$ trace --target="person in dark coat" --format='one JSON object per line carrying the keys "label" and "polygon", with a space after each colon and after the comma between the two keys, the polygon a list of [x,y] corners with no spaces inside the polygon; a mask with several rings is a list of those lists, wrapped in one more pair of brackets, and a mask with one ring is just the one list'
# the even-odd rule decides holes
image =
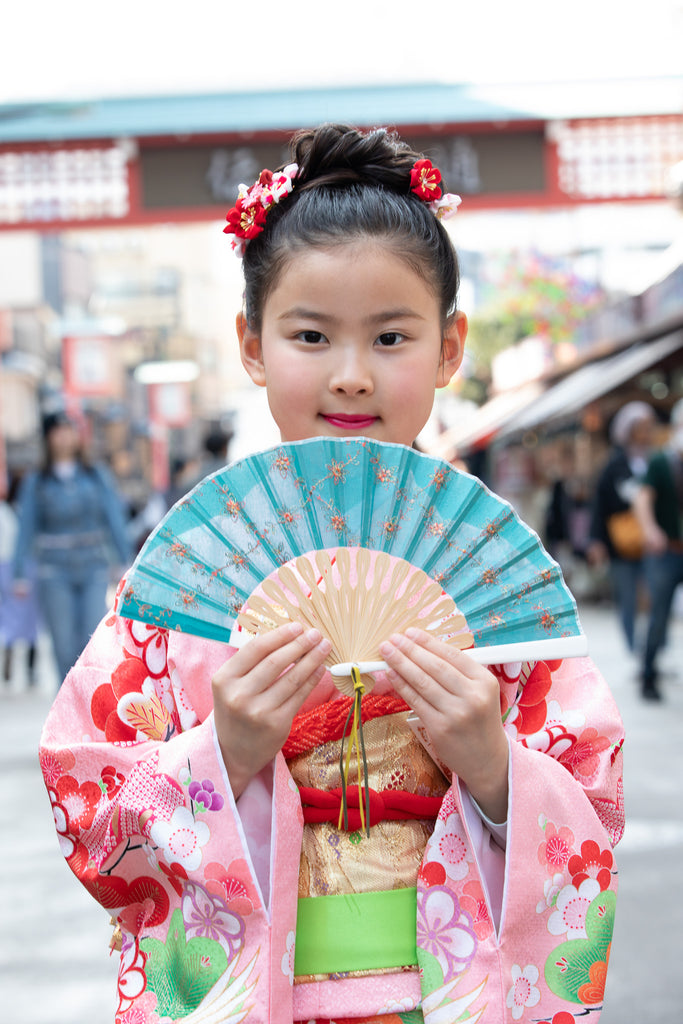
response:
{"label": "person in dark coat", "polygon": [[642,552],[635,550],[629,555],[626,549],[619,550],[610,529],[610,521],[614,515],[631,510],[642,477],[647,469],[648,457],[653,444],[656,416],[652,406],[642,401],[632,401],[621,407],[611,422],[610,437],[614,447],[597,481],[591,512],[589,558],[593,564],[601,564],[608,560],[615,602],[626,643],[630,651],[636,651],[636,621],[639,596],[644,580]]}

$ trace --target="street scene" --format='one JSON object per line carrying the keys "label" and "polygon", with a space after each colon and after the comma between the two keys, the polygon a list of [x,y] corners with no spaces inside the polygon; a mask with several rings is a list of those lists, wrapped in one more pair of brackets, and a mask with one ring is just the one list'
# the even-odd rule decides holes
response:
{"label": "street scene", "polygon": [[683,0],[576,1],[553,21],[543,0],[420,8],[406,0],[342,5],[121,0],[96,18],[87,0],[29,3],[5,11],[0,100],[0,963],[2,1024],[337,1024],[682,1024],[683,670]]}

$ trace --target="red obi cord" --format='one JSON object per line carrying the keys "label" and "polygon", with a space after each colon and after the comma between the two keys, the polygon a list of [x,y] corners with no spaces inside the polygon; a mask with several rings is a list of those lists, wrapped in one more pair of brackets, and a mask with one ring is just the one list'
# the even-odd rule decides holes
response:
{"label": "red obi cord", "polygon": [[[396,790],[384,790],[379,792],[369,787],[370,826],[388,820],[424,819],[436,819],[442,803],[442,797],[427,797]],[[301,798],[305,823],[338,822],[342,803],[342,787],[329,791],[325,791],[310,787],[300,787],[299,791]],[[349,786],[347,790],[348,820],[349,831],[356,831],[362,827],[359,806],[359,795],[357,786]]]}

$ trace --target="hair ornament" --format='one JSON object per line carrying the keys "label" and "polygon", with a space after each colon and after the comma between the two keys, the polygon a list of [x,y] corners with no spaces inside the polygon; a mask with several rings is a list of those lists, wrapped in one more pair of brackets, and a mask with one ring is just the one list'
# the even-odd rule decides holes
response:
{"label": "hair ornament", "polygon": [[[281,171],[273,172],[267,169],[262,170],[256,182],[250,187],[240,183],[237,202],[228,212],[224,231],[231,239],[232,248],[238,257],[243,257],[247,243],[263,231],[267,215],[270,209],[293,191],[299,168],[296,162],[288,165]],[[454,215],[461,202],[460,196],[449,193],[442,194],[440,171],[427,159],[419,159],[410,171],[410,190],[426,203],[438,219],[447,219]]]}
{"label": "hair ornament", "polygon": [[442,179],[440,171],[432,164],[430,160],[425,158],[415,161],[410,175],[411,191],[428,204],[430,209],[438,219],[447,219],[454,215],[461,202],[460,196],[450,193],[442,194],[441,183]]}
{"label": "hair ornament", "polygon": [[256,182],[250,187],[240,183],[236,205],[228,211],[224,233],[231,237],[231,245],[237,256],[242,257],[248,242],[262,232],[269,210],[292,192],[299,165],[292,163],[280,171],[274,173],[266,169],[262,170]]}

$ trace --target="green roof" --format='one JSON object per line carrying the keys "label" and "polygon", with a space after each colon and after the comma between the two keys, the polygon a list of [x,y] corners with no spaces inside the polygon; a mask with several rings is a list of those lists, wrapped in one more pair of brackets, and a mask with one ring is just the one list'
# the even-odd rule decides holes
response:
{"label": "green roof", "polygon": [[669,113],[683,111],[683,77],[603,83],[494,84],[490,85],[430,83],[219,93],[28,102],[0,105],[0,143],[212,134],[289,130],[330,120],[360,125],[424,125],[481,123],[530,120],[542,121],[557,117],[614,116]]}

